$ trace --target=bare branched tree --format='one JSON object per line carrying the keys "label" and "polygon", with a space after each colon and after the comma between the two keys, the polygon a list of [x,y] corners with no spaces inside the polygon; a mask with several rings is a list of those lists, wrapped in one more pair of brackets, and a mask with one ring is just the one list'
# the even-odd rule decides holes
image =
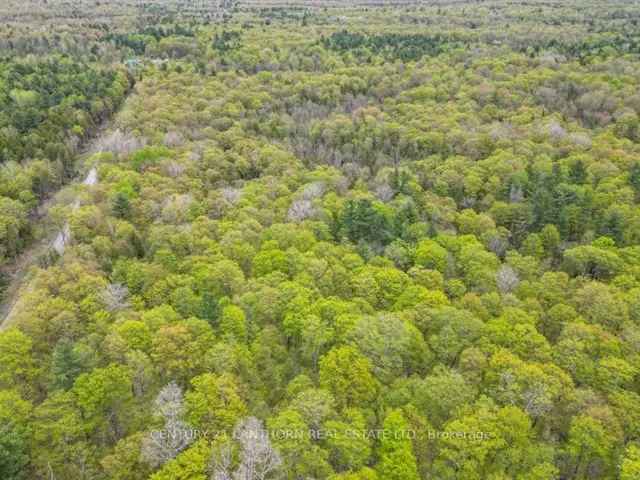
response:
{"label": "bare branched tree", "polygon": [[510,203],[518,203],[523,201],[524,197],[524,192],[522,186],[514,184],[512,184],[510,188],[509,199]]}
{"label": "bare branched tree", "polygon": [[96,140],[93,146],[93,150],[96,152],[110,152],[116,155],[121,155],[126,156],[143,147],[146,142],[142,139],[140,139],[127,132],[123,132],[118,129],[117,130],[104,134]]}
{"label": "bare branched tree", "polygon": [[553,399],[549,398],[549,394],[543,385],[537,384],[526,390],[523,394],[524,409],[532,418],[536,419],[545,415],[553,408]]}
{"label": "bare branched tree", "polygon": [[314,210],[311,200],[301,199],[293,202],[291,206],[288,211],[288,215],[287,216],[288,220],[295,222],[299,222],[307,218],[308,218],[314,214]]}
{"label": "bare branched tree", "polygon": [[242,460],[237,470],[233,476],[234,480],[265,480],[280,467],[282,461],[277,451],[272,448],[268,434],[263,427],[261,421],[254,417],[248,417],[239,423],[234,430],[234,436],[240,444],[242,449]]}
{"label": "bare branched tree", "polygon": [[174,421],[179,419],[182,414],[184,409],[183,400],[183,395],[182,390],[174,381],[168,384],[161,390],[156,398],[154,403],[160,413],[165,419],[167,421]]}
{"label": "bare branched tree", "polygon": [[548,131],[550,136],[558,140],[564,138],[566,135],[566,131],[558,122],[552,121],[548,126]]}
{"label": "bare branched tree", "polygon": [[174,147],[181,146],[184,142],[184,137],[178,132],[170,131],[165,134],[163,142],[165,146],[170,147]]}
{"label": "bare branched tree", "polygon": [[232,446],[230,442],[226,442],[214,449],[210,462],[209,468],[211,473],[210,480],[232,480],[233,476],[232,475]]}
{"label": "bare branched tree", "polygon": [[165,170],[168,175],[174,178],[179,177],[184,172],[185,168],[184,166],[179,163],[174,161],[170,161],[165,164],[164,167]]}
{"label": "bare branched tree", "polygon": [[377,198],[383,202],[388,202],[394,198],[395,193],[392,187],[388,183],[384,183],[377,186],[375,190],[375,194]]}
{"label": "bare branched tree", "polygon": [[221,190],[221,195],[224,200],[232,205],[233,205],[239,201],[242,195],[241,190],[234,188],[230,187],[226,187]]}
{"label": "bare branched tree", "polygon": [[517,272],[511,267],[507,265],[502,265],[496,275],[497,286],[502,293],[508,293],[514,290],[518,285],[520,281]]}
{"label": "bare branched tree", "polygon": [[108,284],[101,294],[101,298],[107,310],[113,312],[123,310],[129,308],[130,304],[128,301],[129,292],[127,287],[119,283]]}
{"label": "bare branched tree", "polygon": [[302,197],[306,200],[311,200],[315,199],[319,197],[324,193],[325,187],[322,182],[313,182],[313,183],[306,185],[302,193]]}
{"label": "bare branched tree", "polygon": [[261,421],[254,417],[247,417],[238,423],[234,429],[233,438],[238,442],[240,449],[240,461],[238,467],[232,472],[233,456],[233,447],[231,442],[224,443],[214,450],[210,463],[211,480],[265,480],[273,477],[281,466],[282,462],[280,455],[271,445],[268,432],[264,429]]}
{"label": "bare branched tree", "polygon": [[158,412],[165,419],[164,429],[150,432],[148,436],[142,441],[142,456],[152,467],[157,467],[174,458],[192,443],[191,427],[180,419],[184,409],[182,389],[173,381],[164,387],[159,393],[154,402]]}
{"label": "bare branched tree", "polygon": [[504,255],[509,245],[507,240],[503,238],[499,235],[495,235],[489,240],[489,244],[488,246],[490,250],[500,257]]}

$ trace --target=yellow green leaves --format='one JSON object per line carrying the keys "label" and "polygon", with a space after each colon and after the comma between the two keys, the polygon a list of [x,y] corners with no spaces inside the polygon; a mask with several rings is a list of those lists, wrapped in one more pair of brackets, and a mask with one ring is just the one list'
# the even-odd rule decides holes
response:
{"label": "yellow green leaves", "polygon": [[378,452],[379,461],[377,464],[376,469],[380,478],[392,480],[418,480],[419,478],[416,460],[412,448],[412,437],[413,433],[400,410],[392,410],[386,417],[383,424],[383,435]]}
{"label": "yellow green leaves", "polygon": [[203,439],[195,443],[176,458],[168,462],[159,470],[149,477],[150,480],[207,480],[207,470],[211,453],[211,448],[206,440]]}
{"label": "yellow green leaves", "polygon": [[372,402],[377,394],[378,385],[372,374],[372,363],[354,347],[344,346],[333,349],[320,359],[320,385],[330,391],[334,395],[337,404],[340,408],[352,406],[362,406]]}
{"label": "yellow green leaves", "polygon": [[600,248],[590,245],[583,245],[566,250],[563,255],[564,259],[564,266],[567,272],[573,275],[579,275],[590,276],[596,279],[606,279],[616,275],[623,268],[623,263],[615,251]]}
{"label": "yellow green leaves", "polygon": [[228,374],[218,375],[207,373],[195,377],[191,381],[192,389],[185,394],[186,420],[194,427],[207,430],[212,435],[228,432],[234,427],[238,420],[247,414],[247,408],[241,396],[239,387],[235,379]]}
{"label": "yellow green leaves", "polygon": [[110,411],[114,412],[119,409],[124,409],[130,406],[126,403],[131,400],[132,396],[130,373],[126,367],[112,363],[109,367],[95,369],[90,373],[80,375],[74,383],[73,390],[76,400],[85,417],[92,420],[101,419],[102,415]]}
{"label": "yellow green leaves", "polygon": [[415,260],[417,265],[429,269],[434,269],[443,274],[447,268],[448,254],[447,250],[433,240],[423,240],[417,245],[415,253]]}
{"label": "yellow green leaves", "polygon": [[30,385],[37,373],[36,365],[32,356],[32,340],[18,329],[10,329],[0,333],[0,388],[13,388],[18,387],[26,391],[30,391]]}
{"label": "yellow green leaves", "polygon": [[627,448],[621,464],[620,480],[633,480],[640,477],[640,447],[634,444],[630,444]]}
{"label": "yellow green leaves", "polygon": [[206,353],[214,344],[214,335],[210,325],[206,321],[195,318],[161,326],[154,336],[153,341],[151,356],[162,375],[167,380],[177,380],[185,382],[204,369],[203,360]]}

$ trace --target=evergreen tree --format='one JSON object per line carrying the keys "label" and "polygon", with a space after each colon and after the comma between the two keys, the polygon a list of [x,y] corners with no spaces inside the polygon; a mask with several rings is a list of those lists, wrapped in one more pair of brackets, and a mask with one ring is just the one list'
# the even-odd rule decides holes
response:
{"label": "evergreen tree", "polygon": [[113,213],[116,217],[120,218],[125,219],[129,217],[131,212],[131,208],[129,200],[126,194],[122,192],[117,192],[114,197],[112,203],[112,207]]}

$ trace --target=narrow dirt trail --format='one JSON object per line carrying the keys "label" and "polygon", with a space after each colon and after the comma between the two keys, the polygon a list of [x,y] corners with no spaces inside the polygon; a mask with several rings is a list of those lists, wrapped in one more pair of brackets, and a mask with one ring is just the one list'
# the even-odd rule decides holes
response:
{"label": "narrow dirt trail", "polygon": [[[67,222],[60,231],[48,236],[32,245],[23,252],[19,256],[11,265],[12,275],[10,283],[5,292],[4,299],[0,304],[0,331],[8,328],[11,324],[11,320],[18,308],[22,294],[26,293],[24,286],[27,290],[31,287],[29,282],[25,282],[32,267],[36,265],[39,258],[52,248],[58,255],[62,255],[70,238],[70,227]],[[81,183],[86,186],[92,186],[98,184],[98,176],[97,167],[93,166]],[[55,202],[48,202],[43,207],[42,218],[45,218],[49,208]],[[77,198],[73,203],[72,209],[76,209],[81,205]]]}
{"label": "narrow dirt trail", "polygon": [[[42,256],[53,249],[57,254],[62,255],[66,246],[70,239],[70,228],[68,222],[62,229],[47,235],[27,247],[15,260],[1,267],[10,279],[8,285],[0,299],[0,331],[6,329],[11,323],[16,312],[20,310],[20,299],[32,288],[29,274]],[[134,86],[129,91],[117,112],[109,119],[104,121],[97,129],[91,138],[82,147],[76,156],[80,171],[82,171],[83,162],[93,153],[100,151],[100,139],[110,130],[114,127],[116,118],[136,91]],[[97,166],[93,165],[86,175],[75,180],[64,186],[50,198],[46,200],[38,207],[35,222],[42,222],[47,218],[50,208],[57,203],[56,198],[60,192],[74,185],[94,186],[99,182]],[[80,206],[80,202],[78,198],[71,204],[74,210]]]}
{"label": "narrow dirt trail", "polygon": [[[6,329],[11,323],[16,311],[19,311],[20,298],[32,288],[29,274],[42,256],[53,249],[61,256],[70,238],[70,230],[68,222],[61,230],[46,234],[29,246],[9,264],[2,267],[10,279],[6,289],[0,300],[0,331]],[[90,139],[81,148],[76,155],[76,161],[81,172],[83,163],[92,153],[100,151],[100,140],[108,131],[114,127],[116,118],[136,91],[135,86],[129,90],[117,113],[101,124]],[[98,169],[94,164],[85,176],[76,179],[64,186],[50,198],[44,201],[38,208],[34,222],[42,222],[47,218],[50,208],[58,203],[56,200],[61,191],[77,185],[91,186],[98,184]],[[80,206],[80,202],[77,198],[72,204],[72,211]]]}
{"label": "narrow dirt trail", "polygon": [[[70,228],[68,223],[66,223],[61,231],[57,235],[51,245],[51,246],[59,255],[63,255],[66,244],[70,237]],[[93,167],[89,172],[83,182],[83,185],[90,186],[97,184],[98,181],[97,168]],[[76,199],[73,204],[72,209],[75,210],[80,206],[79,200]]]}

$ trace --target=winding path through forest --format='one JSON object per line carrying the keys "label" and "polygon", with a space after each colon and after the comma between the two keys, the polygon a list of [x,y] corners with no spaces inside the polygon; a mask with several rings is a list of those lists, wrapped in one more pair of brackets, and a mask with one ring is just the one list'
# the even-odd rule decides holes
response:
{"label": "winding path through forest", "polygon": [[[35,241],[30,245],[10,263],[2,266],[10,279],[8,285],[0,298],[0,331],[5,329],[10,325],[15,312],[19,311],[20,297],[30,288],[30,284],[25,291],[25,284],[29,283],[29,273],[43,255],[52,250],[59,255],[63,254],[66,246],[70,239],[70,227],[67,221],[62,229]],[[78,161],[88,154],[100,151],[99,144],[100,138],[112,127],[117,111],[113,116],[103,122],[92,137],[77,154]],[[84,178],[81,185],[92,186],[98,184],[98,177],[97,166],[93,165]],[[38,208],[37,219],[46,219],[51,206],[55,204],[55,196],[43,202]],[[136,89],[132,87],[128,92],[119,110],[123,107]],[[77,197],[72,204],[72,211],[80,207],[80,201]],[[65,186],[66,187],[78,184],[77,180]]]}
{"label": "winding path through forest", "polygon": [[[16,310],[16,306],[19,305],[20,294],[24,286],[24,281],[28,276],[29,271],[37,262],[41,255],[52,249],[59,255],[63,254],[66,246],[70,239],[70,227],[68,221],[61,230],[55,234],[46,236],[43,240],[36,242],[20,254],[11,266],[12,274],[10,283],[6,290],[3,301],[0,304],[0,330],[4,330],[11,324],[11,320]],[[92,186],[98,184],[98,178],[97,167],[95,166],[90,169],[82,184],[88,186]],[[44,217],[46,215],[50,207],[48,203],[42,206]],[[80,202],[77,198],[73,203],[72,208],[74,210],[80,206]]]}
{"label": "winding path through forest", "polygon": [[[64,252],[66,244],[70,238],[70,227],[68,221],[64,226],[62,230],[58,233],[54,241],[52,242],[51,247],[53,249],[61,256]],[[89,172],[83,182],[83,185],[91,186],[96,184],[98,182],[97,169],[95,166]],[[76,199],[73,205],[73,210],[78,208],[80,204],[78,199]]]}

